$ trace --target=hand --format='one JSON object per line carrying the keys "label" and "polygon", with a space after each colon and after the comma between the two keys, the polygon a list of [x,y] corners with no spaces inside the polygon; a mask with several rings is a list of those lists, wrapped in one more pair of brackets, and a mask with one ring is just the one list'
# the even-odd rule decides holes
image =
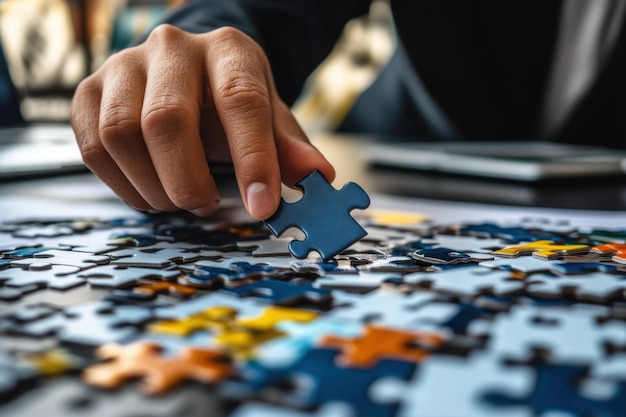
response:
{"label": "hand", "polygon": [[201,35],[187,33],[168,25],[161,25],[155,29],[144,43],[113,55],[95,72],[79,84],[72,103],[71,122],[86,166],[132,207],[141,210],[172,211],[185,210],[200,216],[208,216],[219,207],[219,193],[206,160],[232,158],[237,180],[245,207],[253,218],[261,220],[271,216],[280,202],[281,181],[291,186],[317,168],[331,182],[334,178],[334,170],[320,152],[311,145],[286,104],[279,97],[274,85],[268,60],[259,45],[243,33],[233,28],[223,28]]}

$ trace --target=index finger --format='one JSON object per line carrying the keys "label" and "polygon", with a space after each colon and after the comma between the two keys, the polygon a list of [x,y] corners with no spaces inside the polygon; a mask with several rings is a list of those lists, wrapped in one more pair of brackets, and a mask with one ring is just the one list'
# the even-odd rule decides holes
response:
{"label": "index finger", "polygon": [[241,194],[245,205],[251,216],[259,220],[267,218],[277,210],[280,199],[281,177],[273,131],[273,123],[271,99],[271,87],[269,66],[259,46],[241,33],[229,28],[221,28],[216,39],[208,50],[206,61],[210,93],[227,138]]}

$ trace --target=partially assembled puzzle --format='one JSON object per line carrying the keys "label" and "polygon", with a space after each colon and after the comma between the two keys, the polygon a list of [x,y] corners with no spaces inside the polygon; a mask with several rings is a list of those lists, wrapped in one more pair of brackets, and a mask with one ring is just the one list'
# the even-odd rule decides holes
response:
{"label": "partially assembled puzzle", "polygon": [[[213,416],[234,417],[345,417],[626,416],[626,230],[580,228],[576,225],[537,218],[522,218],[504,223],[477,221],[446,223],[414,213],[367,210],[368,196],[354,183],[335,191],[316,173],[299,183],[306,196],[300,202],[286,203],[268,223],[197,219],[182,215],[110,219],[92,217],[65,219],[25,219],[0,223],[0,417],[62,416],[135,417]],[[294,228],[305,234],[304,240],[289,231]]]}

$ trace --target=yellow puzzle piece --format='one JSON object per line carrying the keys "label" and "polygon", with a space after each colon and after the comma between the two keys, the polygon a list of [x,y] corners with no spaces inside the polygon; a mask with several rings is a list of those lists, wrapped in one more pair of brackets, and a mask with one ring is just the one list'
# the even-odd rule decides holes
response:
{"label": "yellow puzzle piece", "polygon": [[526,244],[506,247],[492,252],[493,255],[505,257],[518,257],[518,256],[530,253],[534,256],[545,259],[551,259],[566,255],[570,255],[576,253],[581,253],[589,251],[589,246],[585,245],[559,245],[550,240],[539,240]]}

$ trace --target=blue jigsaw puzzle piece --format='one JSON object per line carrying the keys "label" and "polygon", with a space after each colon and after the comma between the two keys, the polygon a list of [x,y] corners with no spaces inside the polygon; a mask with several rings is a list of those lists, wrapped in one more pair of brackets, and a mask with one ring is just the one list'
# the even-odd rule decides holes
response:
{"label": "blue jigsaw puzzle piece", "polygon": [[547,232],[534,232],[530,231],[525,228],[517,226],[511,227],[506,227],[491,223],[481,223],[462,226],[459,233],[463,234],[483,236],[488,236],[494,238],[501,238],[506,243],[532,242],[540,240],[550,240],[560,244],[566,244],[577,241],[575,239],[566,237]]}
{"label": "blue jigsaw puzzle piece", "polygon": [[306,258],[311,251],[317,251],[326,262],[368,234],[350,215],[351,210],[358,208],[363,209],[367,208],[370,203],[369,197],[361,187],[354,183],[348,183],[338,191],[330,185],[319,171],[315,171],[295,185],[303,190],[303,196],[299,201],[292,203],[287,203],[283,198],[277,212],[269,219],[264,222],[277,237],[291,227],[295,227],[301,230],[306,236],[304,240],[299,241],[295,240],[290,243],[289,248],[292,255],[300,259]]}
{"label": "blue jigsaw puzzle piece", "polygon": [[551,265],[551,271],[563,275],[578,275],[589,274],[595,272],[599,272],[614,273],[618,272],[618,268],[614,265],[604,264],[596,262],[560,262]]}
{"label": "blue jigsaw puzzle piece", "polygon": [[533,415],[543,415],[550,412],[562,412],[568,415],[585,416],[622,417],[626,408],[626,383],[622,381],[617,382],[613,395],[602,399],[589,398],[582,395],[578,390],[579,383],[588,377],[589,366],[578,364],[563,364],[541,363],[535,366],[537,374],[534,389],[528,395],[517,397],[495,390],[484,393],[483,399],[492,404],[504,407],[524,405],[528,407],[533,411]]}
{"label": "blue jigsaw puzzle piece", "polygon": [[248,362],[242,372],[243,382],[224,386],[225,394],[230,395],[247,397],[264,389],[282,386],[303,376],[309,377],[311,383],[302,385],[281,397],[281,401],[296,407],[315,407],[330,402],[344,402],[350,405],[357,417],[391,417],[397,412],[398,403],[378,403],[369,398],[369,390],[373,383],[382,378],[395,378],[408,381],[415,369],[416,363],[388,359],[380,360],[376,366],[370,368],[350,367],[341,367],[336,364],[336,357],[340,351],[333,349],[319,348],[310,350],[302,357],[295,362],[286,366],[276,367],[268,367],[257,362]]}
{"label": "blue jigsaw puzzle piece", "polygon": [[253,296],[261,300],[265,300],[276,305],[290,305],[295,304],[301,301],[308,301],[318,303],[328,302],[332,300],[332,292],[327,289],[319,289],[310,285],[294,284],[286,282],[269,279],[263,279],[259,281],[233,288],[224,288],[221,291],[241,297]]}

